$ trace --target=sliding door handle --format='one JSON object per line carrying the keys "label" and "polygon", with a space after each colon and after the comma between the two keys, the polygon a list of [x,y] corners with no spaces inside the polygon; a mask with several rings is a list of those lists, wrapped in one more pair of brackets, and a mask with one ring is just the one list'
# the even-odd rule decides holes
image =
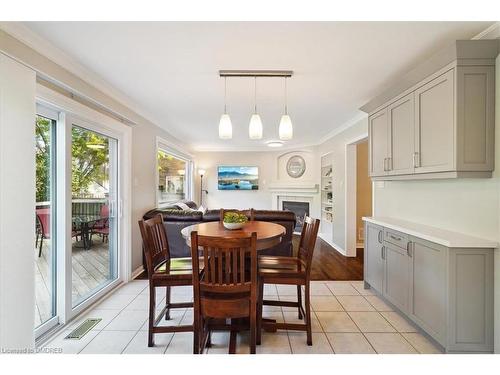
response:
{"label": "sliding door handle", "polygon": [[416,168],[420,167],[420,156],[419,152],[414,152],[413,157],[413,164],[414,168]]}

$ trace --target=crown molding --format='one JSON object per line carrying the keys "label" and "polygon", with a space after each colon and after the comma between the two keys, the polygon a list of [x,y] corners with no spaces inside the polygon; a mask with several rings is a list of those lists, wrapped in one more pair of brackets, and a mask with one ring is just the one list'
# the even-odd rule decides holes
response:
{"label": "crown molding", "polygon": [[472,38],[470,38],[474,40],[483,39],[499,39],[500,37],[500,22],[496,22],[490,26]]}
{"label": "crown molding", "polygon": [[337,135],[343,132],[357,123],[362,120],[368,118],[367,114],[360,111],[356,111],[359,112],[349,120],[345,122],[341,125],[335,128],[329,133],[325,136],[321,138],[319,142],[315,145],[320,145],[326,142]]}
{"label": "crown molding", "polygon": [[100,91],[128,108],[145,119],[154,124],[161,123],[160,119],[158,119],[139,105],[132,99],[109,83],[96,73],[86,68],[66,53],[36,33],[20,22],[7,22],[1,21],[0,28],[30,48],[44,56]]}

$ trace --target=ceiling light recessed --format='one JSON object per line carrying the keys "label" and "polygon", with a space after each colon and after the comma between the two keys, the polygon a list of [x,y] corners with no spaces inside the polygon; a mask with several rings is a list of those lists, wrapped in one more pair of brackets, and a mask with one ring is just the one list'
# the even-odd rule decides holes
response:
{"label": "ceiling light recessed", "polygon": [[268,145],[266,146],[274,148],[281,147],[284,145],[284,142],[280,141],[269,141],[265,143]]}

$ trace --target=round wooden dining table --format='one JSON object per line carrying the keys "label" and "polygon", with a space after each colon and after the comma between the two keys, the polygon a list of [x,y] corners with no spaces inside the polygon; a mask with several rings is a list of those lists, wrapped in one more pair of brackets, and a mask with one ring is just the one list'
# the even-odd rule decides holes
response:
{"label": "round wooden dining table", "polygon": [[[191,247],[191,232],[197,231],[198,235],[222,238],[235,238],[248,237],[255,231],[257,235],[257,243],[256,245],[257,251],[268,249],[280,243],[286,232],[286,228],[279,224],[261,221],[248,221],[242,229],[236,230],[227,230],[219,220],[215,222],[208,222],[191,225],[182,229],[181,233],[188,246]],[[276,320],[272,319],[262,319],[263,329],[273,332],[276,332]],[[236,331],[231,330],[229,346],[229,353],[235,353],[236,347]],[[243,321],[248,325],[247,319],[236,319],[233,321]]]}
{"label": "round wooden dining table", "polygon": [[206,236],[222,238],[238,238],[250,236],[255,231],[257,235],[257,251],[270,248],[280,243],[286,232],[285,227],[279,224],[261,221],[248,221],[242,229],[234,230],[227,230],[220,221],[215,221],[213,222],[208,222],[191,225],[186,227],[181,230],[181,233],[189,247],[190,245],[191,233],[196,230],[200,236]]}

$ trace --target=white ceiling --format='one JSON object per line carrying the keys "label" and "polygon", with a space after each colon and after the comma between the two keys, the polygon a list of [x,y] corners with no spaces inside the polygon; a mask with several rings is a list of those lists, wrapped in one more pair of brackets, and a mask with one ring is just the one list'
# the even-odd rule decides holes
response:
{"label": "white ceiling", "polygon": [[166,22],[145,23],[140,22],[32,22],[24,24],[87,69],[92,71],[133,100],[142,114],[186,143],[195,150],[268,149],[264,142],[278,138],[278,125],[284,102],[283,78],[265,78],[258,80],[257,106],[264,125],[264,140],[254,141],[248,139],[248,124],[253,108],[253,80],[248,78],[228,78],[228,108],[233,124],[233,139],[228,141],[218,140],[218,121],[223,108],[224,82],[218,75],[218,69],[291,69],[296,73],[288,82],[288,107],[294,126],[294,139],[286,144],[290,147],[316,144],[346,122],[359,114],[358,108],[373,97],[389,83],[440,48],[455,39],[469,39],[489,26],[488,22],[319,22],[312,23],[256,22],[213,23],[203,22],[182,23]]}

